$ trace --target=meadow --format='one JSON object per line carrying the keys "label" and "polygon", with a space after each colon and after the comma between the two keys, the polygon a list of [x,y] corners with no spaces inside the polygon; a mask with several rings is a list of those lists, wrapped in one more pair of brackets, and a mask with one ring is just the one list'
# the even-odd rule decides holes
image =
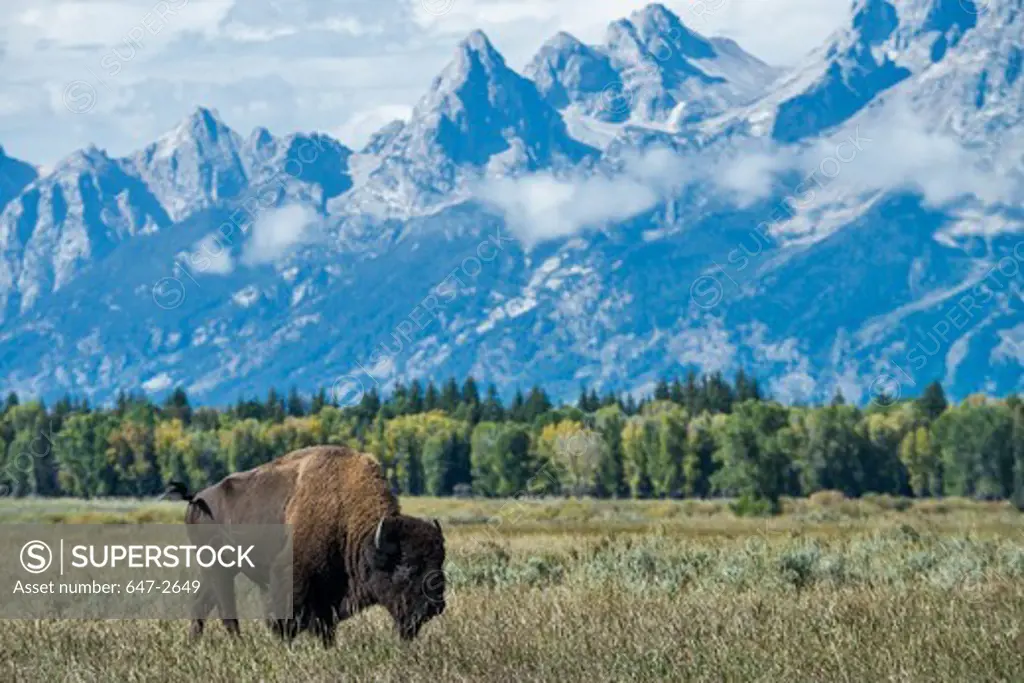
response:
{"label": "meadow", "polygon": [[[299,638],[290,649],[282,645],[259,623],[243,623],[243,638],[233,641],[215,621],[199,643],[187,642],[185,621],[7,621],[0,632],[0,679],[19,681],[488,681],[1021,681],[1024,674],[1024,515],[1008,504],[951,499],[912,500],[879,495],[852,500],[824,491],[806,499],[785,499],[783,515],[767,518],[735,517],[725,501],[510,500],[403,498],[405,512],[441,520],[448,544],[449,607],[413,644],[398,642],[384,613],[373,609],[342,624],[335,649],[324,651],[313,638]],[[0,503],[0,522],[95,523],[180,522],[183,505],[126,500],[5,500]]]}

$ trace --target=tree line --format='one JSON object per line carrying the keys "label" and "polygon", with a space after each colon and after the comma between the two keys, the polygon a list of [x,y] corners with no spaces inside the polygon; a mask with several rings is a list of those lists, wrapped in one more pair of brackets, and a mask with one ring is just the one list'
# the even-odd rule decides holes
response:
{"label": "tree line", "polygon": [[355,405],[339,406],[324,389],[308,397],[293,389],[286,394],[271,389],[265,399],[246,398],[227,408],[193,407],[180,387],[158,404],[142,394],[119,394],[113,405],[97,408],[69,396],[49,406],[8,394],[0,415],[0,491],[17,496],[153,496],[174,479],[199,489],[234,471],[251,468],[297,448],[320,444],[342,444],[376,455],[397,494],[449,496],[579,495],[644,498],[731,497],[740,513],[777,511],[781,496],[805,496],[821,490],[837,490],[852,498],[870,493],[906,496],[955,496],[1011,500],[1024,507],[1024,405],[1016,395],[999,400],[977,395],[951,406],[938,382],[930,384],[919,398],[857,408],[838,395],[826,406],[786,406],[764,395],[757,380],[740,371],[729,381],[719,373],[658,381],[652,395],[639,399],[582,389],[575,404],[555,405],[541,386],[519,393],[506,405],[493,385],[481,394],[475,380],[398,384],[387,398],[371,389]]}

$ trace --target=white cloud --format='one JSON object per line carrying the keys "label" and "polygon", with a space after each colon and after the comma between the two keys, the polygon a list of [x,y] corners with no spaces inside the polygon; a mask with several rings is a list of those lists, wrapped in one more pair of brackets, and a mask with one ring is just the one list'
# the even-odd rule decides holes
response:
{"label": "white cloud", "polygon": [[192,266],[192,271],[197,274],[224,275],[230,274],[235,268],[228,248],[222,243],[218,233],[211,233],[194,244],[191,250],[189,261]]}
{"label": "white cloud", "polygon": [[930,131],[923,120],[901,104],[893,103],[872,112],[872,116],[816,144],[802,155],[800,165],[807,174],[817,170],[819,177],[835,176],[829,182],[848,194],[865,194],[873,191],[900,188],[919,191],[929,204],[942,205],[967,195],[972,195],[987,204],[1011,201],[1017,185],[1015,179],[1005,173],[990,170],[985,166],[992,160],[966,148],[957,138],[946,132]]}
{"label": "white cloud", "polygon": [[713,188],[742,207],[770,195],[775,174],[793,163],[794,156],[787,152],[769,154],[759,149],[744,153],[736,152],[718,161],[677,153],[665,147],[625,157],[622,171],[614,175],[580,175],[556,177],[546,172],[515,178],[501,178],[485,182],[475,192],[477,198],[502,212],[516,236],[527,246],[627,220],[649,210],[689,185],[700,184]]}
{"label": "white cloud", "polygon": [[546,240],[569,236],[587,229],[598,228],[629,219],[653,208],[663,199],[694,180],[695,175],[687,159],[667,149],[656,149],[625,158],[622,171],[615,175],[578,175],[558,177],[546,172],[513,178],[500,178],[486,181],[475,190],[475,197],[503,213],[511,229],[522,243],[528,247]]}
{"label": "white cloud", "polygon": [[[903,107],[880,108],[871,120],[855,124],[832,136],[805,146],[779,146],[767,140],[749,140],[744,146],[723,152],[711,152],[719,156],[683,155],[663,148],[626,158],[622,171],[614,176],[601,175],[556,177],[547,172],[515,178],[503,178],[483,183],[475,195],[502,212],[516,236],[527,246],[624,221],[651,209],[686,186],[697,185],[742,208],[787,189],[800,204],[807,205],[816,197],[819,203],[846,196],[862,196],[895,189],[920,192],[927,203],[938,206],[970,195],[987,204],[1011,201],[1019,186],[1008,174],[983,169],[983,159],[946,134],[928,131],[919,119]],[[781,173],[795,171],[803,181],[799,187],[776,188]]]}
{"label": "white cloud", "polygon": [[343,16],[337,16],[306,24],[278,23],[261,25],[232,20],[223,25],[222,37],[239,42],[262,43],[270,42],[277,39],[314,31],[327,31],[353,37],[378,35],[384,32],[383,26],[375,24],[370,25],[355,17]]}
{"label": "white cloud", "polygon": [[478,194],[481,199],[504,212],[511,229],[526,247],[547,240],[568,236],[587,228],[600,227],[609,223],[627,219],[653,207],[660,197],[649,185],[630,177],[611,178],[595,176],[577,181],[556,178],[549,174],[543,173],[516,179],[498,179],[484,185]]}
{"label": "white cloud", "polygon": [[47,40],[61,47],[104,46],[123,45],[132,40],[138,46],[160,42],[167,42],[177,34],[190,31],[214,36],[220,22],[234,4],[234,0],[167,0],[161,3],[145,0],[115,0],[95,2],[55,2],[27,3],[16,0],[15,6],[22,4],[27,8],[14,14],[14,23],[21,33],[18,42],[26,40]]}
{"label": "white cloud", "polygon": [[170,388],[173,384],[173,379],[167,372],[162,372],[143,382],[142,387],[145,391],[152,393],[163,391]]}
{"label": "white cloud", "polygon": [[272,263],[284,257],[298,246],[316,241],[318,237],[317,230],[317,215],[311,208],[301,205],[292,205],[267,212],[260,217],[252,227],[252,233],[243,250],[242,261],[248,265],[255,265]]}
{"label": "white cloud", "polygon": [[727,159],[719,165],[719,169],[714,175],[714,181],[718,188],[732,195],[740,206],[745,206],[756,200],[769,196],[777,173],[789,167],[792,162],[791,155],[781,152],[770,154],[758,151],[748,154],[742,154]]}
{"label": "white cloud", "polygon": [[234,41],[259,43],[268,42],[281,37],[295,35],[299,30],[293,26],[255,26],[239,22],[231,22],[224,26],[224,36]]}

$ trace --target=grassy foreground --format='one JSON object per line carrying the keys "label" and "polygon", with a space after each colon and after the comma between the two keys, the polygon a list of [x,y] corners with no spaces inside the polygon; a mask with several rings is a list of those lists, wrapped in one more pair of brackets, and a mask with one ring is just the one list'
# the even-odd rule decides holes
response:
{"label": "grassy foreground", "polygon": [[[23,681],[407,681],[411,680],[544,681],[1024,681],[1024,516],[1007,505],[956,501],[847,500],[821,495],[806,501],[787,501],[785,516],[768,520],[734,518],[722,502],[403,500],[407,512],[441,519],[449,543],[450,609],[410,645],[396,641],[383,614],[373,610],[342,624],[335,649],[327,651],[305,637],[288,650],[255,622],[243,625],[243,639],[233,642],[215,622],[198,645],[185,642],[186,622],[9,621],[0,630],[0,679]],[[0,504],[0,521],[179,521],[182,506],[114,501],[6,501]]]}

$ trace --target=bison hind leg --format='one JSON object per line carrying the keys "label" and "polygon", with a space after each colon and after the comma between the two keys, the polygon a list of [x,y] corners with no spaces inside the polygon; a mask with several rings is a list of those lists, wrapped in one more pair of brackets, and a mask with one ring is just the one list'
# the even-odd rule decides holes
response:
{"label": "bison hind leg", "polygon": [[192,620],[189,631],[189,638],[193,640],[198,639],[203,633],[205,620],[216,605],[217,603],[217,597],[212,588],[209,582],[203,582],[194,602],[192,612]]}

